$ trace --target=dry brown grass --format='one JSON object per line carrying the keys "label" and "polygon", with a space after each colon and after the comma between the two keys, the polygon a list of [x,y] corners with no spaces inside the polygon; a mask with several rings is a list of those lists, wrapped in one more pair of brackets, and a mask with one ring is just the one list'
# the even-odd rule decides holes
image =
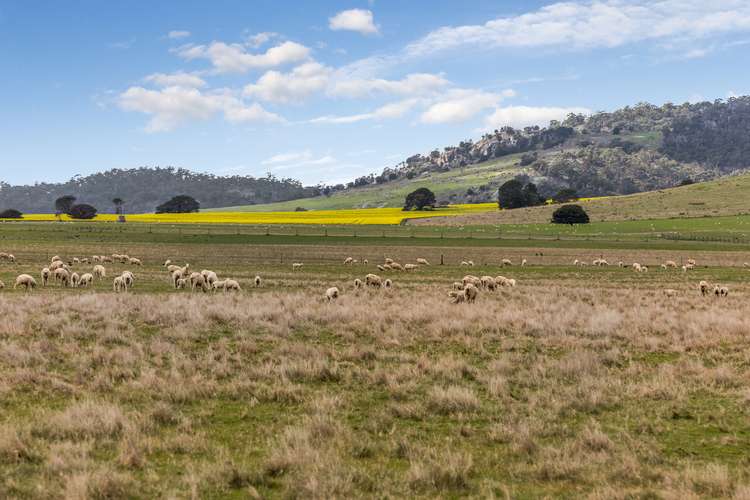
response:
{"label": "dry brown grass", "polygon": [[[481,294],[476,304],[450,305],[444,291],[466,271],[448,267],[395,276],[397,286],[392,291],[354,291],[349,274],[364,271],[312,265],[298,273],[269,265],[264,288],[233,294],[160,293],[168,282],[144,250],[146,263],[133,294],[50,291],[0,294],[0,497],[220,497],[227,496],[321,498],[433,496],[518,497],[565,496],[617,497],[746,497],[750,480],[745,460],[750,451],[748,434],[750,287],[725,269],[703,268],[690,275],[654,272],[645,277],[617,269],[515,268],[501,272],[519,278],[519,287]],[[701,297],[694,284],[699,279],[732,280],[729,298]],[[332,281],[344,291],[335,305],[316,299]],[[258,269],[227,264],[227,273],[251,279]],[[203,249],[187,258],[221,259]],[[679,290],[677,298],[664,297],[665,286]],[[502,250],[484,249],[493,260]],[[711,254],[717,262],[736,258]]]}

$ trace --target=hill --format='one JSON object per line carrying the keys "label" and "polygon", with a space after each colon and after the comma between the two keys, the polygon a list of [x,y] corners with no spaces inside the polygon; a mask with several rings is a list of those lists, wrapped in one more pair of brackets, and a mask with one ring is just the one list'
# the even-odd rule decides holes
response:
{"label": "hill", "polygon": [[[650,192],[585,200],[579,202],[586,210],[593,222],[616,221],[744,215],[750,214],[750,205],[747,200],[750,196],[750,174],[742,174],[708,182]],[[559,205],[543,206],[446,217],[439,220],[430,220],[424,219],[410,220],[408,224],[431,225],[484,225],[534,223],[548,223],[551,219],[552,213]]]}
{"label": "hill", "polygon": [[26,186],[14,186],[0,182],[0,209],[13,208],[26,213],[49,213],[54,210],[54,200],[61,196],[73,194],[79,201],[94,205],[102,213],[113,212],[112,198],[119,197],[125,200],[125,211],[130,213],[153,212],[156,206],[178,194],[190,195],[200,201],[202,207],[217,207],[232,204],[267,203],[307,197],[319,194],[319,188],[305,187],[297,181],[290,179],[279,179],[272,176],[257,178],[246,176],[230,176],[224,177],[192,172],[184,169],[166,168],[144,168],[133,169],[116,169],[87,176],[76,176],[64,183],[43,183]]}
{"label": "hill", "polygon": [[232,208],[255,211],[291,210],[298,206],[309,209],[361,208],[376,206],[399,207],[406,194],[420,186],[433,189],[441,202],[460,203],[488,202],[495,200],[497,187],[514,175],[522,176],[524,182],[534,182],[542,195],[551,196],[561,188],[572,188],[585,197],[620,195],[663,189],[679,185],[683,180],[705,181],[750,168],[750,96],[692,104],[654,106],[643,103],[611,112],[600,112],[591,116],[571,115],[562,122],[552,121],[548,127],[504,128],[486,134],[476,141],[462,141],[459,145],[412,156],[400,163],[381,172],[358,178],[347,185],[327,186],[322,189],[324,195],[297,203]]}

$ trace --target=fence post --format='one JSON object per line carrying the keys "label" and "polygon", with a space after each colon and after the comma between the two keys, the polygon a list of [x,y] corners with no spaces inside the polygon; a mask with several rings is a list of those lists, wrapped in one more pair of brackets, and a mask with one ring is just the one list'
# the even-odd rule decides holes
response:
{"label": "fence post", "polygon": [[441,252],[440,261],[440,265],[443,266],[444,264],[444,256]]}

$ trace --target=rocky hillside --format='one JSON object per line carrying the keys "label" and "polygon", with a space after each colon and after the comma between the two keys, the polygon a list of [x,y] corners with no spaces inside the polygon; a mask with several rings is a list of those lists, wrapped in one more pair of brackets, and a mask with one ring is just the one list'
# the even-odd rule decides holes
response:
{"label": "rocky hillside", "polygon": [[[381,174],[362,177],[338,189],[353,189],[407,179],[426,179],[437,173],[448,172],[520,153],[517,165],[528,179],[536,183],[542,194],[551,194],[563,187],[575,188],[583,196],[626,194],[675,186],[686,180],[702,181],[750,168],[750,97],[744,97],[692,104],[654,106],[650,104],[640,104],[609,113],[601,112],[591,116],[571,115],[563,122],[551,122],[547,128],[533,127],[518,129],[506,127],[485,135],[476,141],[468,140],[456,146],[412,156],[400,164],[384,169]],[[493,199],[496,188],[505,178],[499,175],[496,180],[472,187],[446,201],[487,201]]]}

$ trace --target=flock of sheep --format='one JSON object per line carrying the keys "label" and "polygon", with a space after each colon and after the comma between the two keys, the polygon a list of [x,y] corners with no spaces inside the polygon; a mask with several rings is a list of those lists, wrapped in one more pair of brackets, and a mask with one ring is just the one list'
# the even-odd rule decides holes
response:
{"label": "flock of sheep", "polygon": [[[61,287],[84,288],[90,287],[95,280],[101,280],[107,277],[107,271],[103,264],[116,262],[133,266],[142,266],[141,259],[121,254],[106,256],[97,255],[90,258],[74,258],[66,263],[58,255],[52,258],[49,265],[43,268],[40,273],[42,287],[56,285]],[[163,265],[168,272],[174,289],[187,289],[204,292],[214,291],[239,292],[242,288],[237,280],[229,278],[220,279],[217,273],[211,270],[191,271],[190,264],[179,266],[167,260]],[[448,295],[453,303],[474,303],[480,291],[493,292],[503,287],[514,288],[517,284],[515,278],[465,275],[461,281],[454,282]],[[376,266],[381,272],[398,271],[408,272],[430,264],[427,259],[417,258],[414,263],[401,264],[390,258],[385,258],[383,263]],[[370,273],[362,279],[356,278],[353,283],[355,289],[372,288],[389,289],[393,287],[393,280]],[[113,292],[126,292],[135,285],[135,276],[133,272],[126,270],[112,279]],[[728,286],[718,284],[712,285],[702,280],[697,287],[703,296],[713,294],[719,297],[729,296]],[[15,279],[14,288],[34,289],[39,286],[37,280],[29,274],[21,274]],[[696,260],[689,259],[681,266],[669,259],[659,266],[665,270],[681,268],[684,273],[695,268]],[[621,268],[631,268],[638,273],[648,273],[648,266],[635,262],[629,265],[621,261],[617,265]],[[335,301],[342,293],[336,286],[326,289],[324,300]],[[90,272],[80,274],[72,270],[75,266],[94,264]],[[0,251],[0,261],[16,263],[16,256]],[[600,257],[592,261],[590,265],[602,267],[611,265],[606,259]],[[348,256],[344,261],[344,265],[360,264],[357,259]],[[291,265],[294,272],[302,269],[304,263],[296,262]],[[574,259],[573,266],[589,266],[586,261]],[[261,276],[255,276],[253,286],[262,287]],[[470,260],[459,263],[463,267],[474,267],[474,262]],[[509,259],[502,259],[502,267],[512,266],[513,262]],[[666,296],[674,296],[678,292],[673,289],[665,289]],[[520,266],[527,266],[527,259],[522,259]],[[362,259],[362,265],[370,264],[367,259]],[[0,288],[5,288],[4,282],[0,281]],[[750,267],[746,262],[744,267]]]}

